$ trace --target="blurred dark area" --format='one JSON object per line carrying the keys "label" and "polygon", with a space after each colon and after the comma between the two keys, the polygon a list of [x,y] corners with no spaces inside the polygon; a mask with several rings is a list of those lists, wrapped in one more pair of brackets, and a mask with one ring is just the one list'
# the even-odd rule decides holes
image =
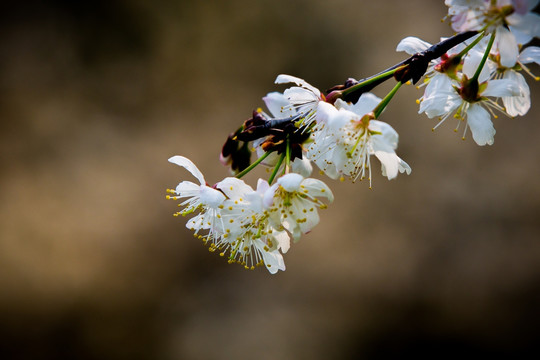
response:
{"label": "blurred dark area", "polygon": [[[367,77],[406,58],[394,50],[401,39],[412,34],[432,43],[452,34],[449,24],[439,21],[447,12],[443,1],[310,1],[306,0],[156,1],[29,1],[0,4],[0,235],[0,358],[5,359],[368,359],[416,357],[444,359],[500,355],[522,358],[538,352],[540,284],[540,125],[540,86],[529,78],[533,106],[526,116],[514,119],[500,117],[494,121],[497,132],[494,146],[478,148],[470,136],[463,142],[450,120],[432,134],[433,121],[419,114],[415,101],[422,93],[411,85],[401,90],[381,119],[390,123],[401,134],[398,154],[412,166],[413,173],[388,182],[376,169],[373,184],[327,181],[337,200],[321,214],[321,223],[285,255],[287,271],[273,276],[262,270],[246,271],[209,252],[185,227],[185,219],[172,217],[177,205],[165,199],[165,191],[191,175],[166,161],[171,155],[186,155],[197,164],[211,184],[230,174],[217,160],[224,139],[263,104],[261,97],[270,91],[283,90],[272,83],[280,72],[297,76],[324,90],[351,77]],[[386,84],[373,92],[382,97],[389,88]],[[246,178],[254,187],[257,173]]]}

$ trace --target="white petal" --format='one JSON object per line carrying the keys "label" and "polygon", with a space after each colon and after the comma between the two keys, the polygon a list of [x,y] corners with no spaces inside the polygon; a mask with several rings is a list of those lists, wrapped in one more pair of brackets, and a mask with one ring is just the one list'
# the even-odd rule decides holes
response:
{"label": "white petal", "polygon": [[207,184],[206,183],[206,182],[203,175],[200,171],[195,165],[192,161],[185,157],[176,155],[168,159],[168,161],[177,165],[183,167],[191,173],[194,177],[198,179],[201,185]]}
{"label": "white petal", "polygon": [[336,100],[335,104],[336,108],[350,111],[360,116],[361,117],[373,111],[374,108],[380,103],[381,99],[375,95],[369,92],[367,93],[363,93],[355,104],[351,104],[341,100],[341,99]]}
{"label": "white petal", "polygon": [[274,117],[279,118],[284,118],[294,116],[296,112],[290,103],[287,99],[282,93],[277,92],[273,92],[268,94],[263,99],[267,107]]}
{"label": "white petal", "polygon": [[236,200],[237,199],[243,197],[247,194],[254,192],[254,190],[242,180],[234,177],[227,177],[215,185],[219,189],[230,199]]}
{"label": "white petal", "polygon": [[[306,234],[310,232],[320,221],[320,218],[317,211],[315,210],[310,212],[307,208],[307,213],[303,214],[305,215],[304,221],[300,222],[299,225],[301,232],[301,233]],[[298,241],[297,239],[294,240]]]}
{"label": "white petal", "polygon": [[311,175],[313,168],[310,161],[307,158],[303,157],[302,159],[298,158],[295,158],[291,165],[291,168],[293,172],[298,173],[304,177],[307,177]]}
{"label": "white petal", "polygon": [[304,88],[308,89],[314,93],[320,96],[320,91],[316,88],[308,83],[304,80],[293,76],[284,74],[279,74],[275,81],[276,84],[294,83]]}
{"label": "white petal", "polygon": [[429,48],[431,44],[416,37],[409,36],[401,40],[397,46],[396,51],[401,51],[405,52],[410,55],[417,54],[415,53],[421,52]]}
{"label": "white petal", "polygon": [[321,98],[316,94],[311,91],[301,87],[292,87],[284,90],[284,95],[289,102],[294,105],[308,107],[312,107],[316,108],[318,102]]}
{"label": "white petal", "polygon": [[274,230],[273,233],[275,239],[278,243],[278,249],[279,249],[284,253],[286,253],[290,248],[290,238],[286,231],[280,231]]}
{"label": "white petal", "polygon": [[519,84],[517,82],[510,79],[500,79],[494,80],[489,81],[485,90],[480,94],[483,96],[491,96],[495,97],[510,96],[516,96],[520,94]]}
{"label": "white petal", "polygon": [[487,144],[492,145],[494,141],[494,136],[496,132],[493,126],[489,113],[478,104],[472,104],[469,108],[467,112],[467,123],[471,130],[473,138],[478,145],[482,146]]}
{"label": "white petal", "polygon": [[522,51],[518,58],[521,63],[525,64],[534,62],[535,63],[540,64],[540,47],[533,46],[529,46]]}
{"label": "white petal", "polygon": [[329,119],[334,116],[338,113],[338,110],[333,105],[326,102],[320,101],[318,104],[316,115],[316,122],[319,123],[328,123]]}
{"label": "white petal", "polygon": [[309,196],[314,197],[323,197],[327,198],[329,202],[333,202],[334,198],[333,194],[329,187],[321,180],[310,178],[306,178],[301,184],[304,188],[308,190]]}
{"label": "white petal", "polygon": [[505,19],[512,28],[517,30],[532,37],[540,37],[540,15],[533,13],[529,12],[522,16],[515,13],[509,16]]}
{"label": "white petal", "polygon": [[[475,50],[471,50],[466,58],[465,58],[463,66],[463,73],[466,74],[469,79],[473,77],[477,70],[481,62],[483,55],[483,53]],[[490,70],[489,66],[484,65],[480,74],[477,80],[481,83],[489,79],[490,77]]]}
{"label": "white petal", "polygon": [[516,40],[515,36],[506,28],[502,26],[498,26],[496,30],[495,44],[498,49],[500,56],[500,62],[502,66],[510,68],[514,66],[517,60],[519,53],[519,49]]}
{"label": "white petal", "polygon": [[276,274],[280,270],[285,271],[285,266],[284,261],[282,256],[277,249],[272,251],[267,251],[262,247],[259,249],[263,258],[263,261],[266,267],[271,274]]}
{"label": "white petal", "polygon": [[533,36],[529,34],[519,30],[512,26],[509,26],[509,28],[516,40],[516,43],[521,45],[528,44],[533,38]]}
{"label": "white petal", "polygon": [[372,146],[374,155],[378,158],[382,165],[383,173],[389,180],[394,178],[397,176],[399,169],[399,157],[396,155],[392,145],[384,141],[383,137],[379,135],[372,135]]}
{"label": "white petal", "polygon": [[386,143],[394,150],[397,148],[399,137],[397,131],[393,127],[386,123],[381,121],[375,120],[371,120],[369,124],[369,130],[377,132],[382,134],[373,137],[373,139],[380,139]]}
{"label": "white petal", "polygon": [[209,227],[205,227],[203,223],[203,216],[200,214],[190,219],[189,220],[186,224],[186,228],[196,231],[207,228]]}
{"label": "white petal", "polygon": [[502,99],[507,113],[513,117],[518,115],[522,116],[526,114],[530,108],[531,104],[530,95],[530,90],[523,76],[515,71],[510,70],[504,72],[504,78],[512,81],[518,85],[520,92],[518,96],[503,97]]}
{"label": "white petal", "polygon": [[408,175],[410,175],[412,171],[411,167],[404,161],[401,158],[399,164],[399,169],[400,173],[404,173],[404,172]]}
{"label": "white petal", "polygon": [[200,189],[200,185],[198,185],[190,181],[181,181],[177,186],[175,190],[176,194],[181,197],[187,197],[198,196],[198,193]]}
{"label": "white petal", "polygon": [[301,183],[304,179],[301,175],[294,173],[290,173],[282,176],[277,180],[277,183],[282,186],[285,190],[285,191],[290,192],[298,191],[300,189],[300,185]]}
{"label": "white petal", "polygon": [[375,155],[381,163],[383,168],[383,175],[387,177],[390,180],[396,177],[398,173],[399,169],[399,157],[393,152],[375,151]]}
{"label": "white petal", "polygon": [[441,74],[433,77],[427,86],[419,109],[419,113],[425,112],[429,118],[446,114],[454,110],[462,103],[462,99],[453,87],[452,81],[445,75]]}
{"label": "white petal", "polygon": [[207,186],[202,185],[200,189],[200,195],[201,203],[215,209],[224,202],[226,198],[224,194],[217,190]]}

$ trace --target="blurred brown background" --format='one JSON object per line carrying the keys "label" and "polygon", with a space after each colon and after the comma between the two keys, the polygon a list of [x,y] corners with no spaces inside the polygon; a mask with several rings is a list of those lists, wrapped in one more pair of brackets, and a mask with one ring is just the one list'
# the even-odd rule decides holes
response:
{"label": "blurred brown background", "polygon": [[[389,182],[376,171],[371,192],[366,183],[327,182],[337,195],[334,204],[322,213],[322,222],[285,256],[287,271],[273,276],[262,270],[246,271],[211,253],[185,228],[185,220],[172,217],[176,204],[165,200],[165,190],[191,175],[166,161],[178,153],[192,158],[212,184],[229,174],[216,158],[228,133],[246,119],[268,91],[283,90],[272,83],[279,72],[300,76],[323,90],[350,77],[363,78],[405,58],[393,50],[402,37],[416,35],[431,42],[452,34],[448,24],[439,22],[447,11],[442,1],[246,1],[66,1],[25,1],[0,7],[0,145],[2,149],[0,184],[0,350],[4,359],[328,359],[403,357],[409,355],[449,358],[499,354],[518,355],[532,349],[538,339],[540,261],[540,161],[539,83],[530,82],[534,107],[525,118],[495,120],[496,140],[492,147],[477,147],[471,138],[461,142],[450,121],[432,134],[433,121],[418,113],[414,100],[422,94],[411,86],[402,90],[381,119],[392,124],[401,135],[399,153],[413,168],[412,174]],[[386,85],[374,92],[384,97]]]}

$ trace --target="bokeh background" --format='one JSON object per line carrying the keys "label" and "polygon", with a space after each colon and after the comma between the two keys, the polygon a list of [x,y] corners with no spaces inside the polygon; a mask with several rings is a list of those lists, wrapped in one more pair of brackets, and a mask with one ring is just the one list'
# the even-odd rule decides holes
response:
{"label": "bokeh background", "polygon": [[[400,132],[399,155],[413,167],[413,173],[389,182],[376,171],[371,191],[366,183],[329,182],[337,199],[322,215],[322,222],[285,256],[288,271],[272,276],[263,270],[246,271],[211,253],[184,227],[185,220],[172,217],[176,204],[165,200],[165,191],[191,175],[166,161],[177,153],[191,158],[213,184],[229,174],[217,157],[225,137],[247,118],[268,91],[283,90],[272,83],[278,73],[300,76],[323,90],[352,77],[365,78],[405,58],[393,49],[404,36],[415,35],[431,42],[453,33],[440,19],[447,13],[443,1],[289,0],[172,1],[100,1],[34,0],[1,5],[0,38],[0,350],[4,359],[332,359],[425,356],[440,358],[498,354],[519,355],[537,348],[540,265],[540,160],[539,83],[530,82],[533,100],[532,110],[522,118],[494,120],[497,133],[494,146],[481,147],[453,132],[451,120],[432,133],[433,121],[418,113],[415,99],[422,94],[412,86],[403,89],[382,117]],[[374,92],[383,97],[390,87],[385,85]],[[253,183],[263,172],[246,177]]]}

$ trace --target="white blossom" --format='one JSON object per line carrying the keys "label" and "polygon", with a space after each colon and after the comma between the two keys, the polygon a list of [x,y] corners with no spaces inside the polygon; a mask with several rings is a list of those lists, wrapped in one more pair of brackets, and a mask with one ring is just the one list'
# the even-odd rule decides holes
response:
{"label": "white blossom", "polygon": [[481,60],[479,53],[475,56],[473,52],[472,56],[467,57],[463,66],[463,77],[460,83],[443,76],[433,78],[428,85],[421,100],[419,113],[425,112],[428,117],[440,117],[440,122],[433,128],[435,129],[451,115],[455,113],[454,117],[465,123],[463,138],[465,138],[466,131],[470,128],[474,140],[479,145],[493,144],[495,132],[489,110],[494,109],[504,112],[504,109],[493,100],[487,97],[494,97],[515,96],[519,95],[519,87],[517,83],[509,79],[503,79],[489,80],[490,72],[482,70],[476,84],[467,83],[473,77]]}
{"label": "white blossom", "polygon": [[295,241],[299,240],[301,234],[305,234],[312,230],[312,228],[318,224],[319,220],[317,209],[325,209],[326,205],[318,198],[326,198],[329,202],[333,202],[333,195],[331,191],[325,183],[317,179],[307,178],[295,173],[289,173],[280,177],[274,185],[267,190],[264,196],[264,204],[270,215],[270,220],[277,224],[281,224],[293,237]]}
{"label": "white blossom", "polygon": [[[297,85],[286,89],[283,93],[284,97],[290,104],[281,103],[279,107],[272,104],[273,108],[283,114],[283,117],[291,116],[292,114],[302,116],[302,126],[308,126],[315,121],[315,116],[318,102],[325,98],[319,90],[302,79],[289,75],[281,74],[276,78],[275,83],[280,84],[293,83]],[[268,101],[265,101],[269,109]],[[277,116],[272,109],[270,110]]]}
{"label": "white blossom", "polygon": [[523,0],[498,0],[494,1],[488,0],[446,0],[453,29],[458,32],[473,30],[485,30],[489,33],[496,33],[495,42],[491,52],[499,55],[501,64],[506,67],[513,67],[518,59],[518,45],[526,44],[534,37],[540,37],[540,15],[530,12],[538,4],[538,0],[527,1]]}
{"label": "white blossom", "polygon": [[317,120],[318,124],[312,135],[313,142],[308,149],[308,157],[314,161],[326,175],[332,178],[347,176],[354,180],[368,178],[371,186],[371,156],[374,155],[381,163],[382,174],[390,180],[396,177],[399,172],[410,174],[411,170],[410,166],[396,155],[395,151],[398,143],[398,134],[390,125],[372,118],[371,112],[381,99],[369,93],[364,93],[356,104],[352,105],[338,99],[335,107],[325,102],[320,102],[317,112]]}
{"label": "white blossom", "polygon": [[263,207],[263,197],[269,186],[266,181],[259,179],[258,186],[256,191],[239,179],[230,177],[223,180],[215,185],[228,197],[223,205],[222,216],[224,224],[224,236],[215,245],[215,250],[219,251],[221,256],[225,256],[228,252],[229,263],[239,263],[247,269],[253,269],[257,266],[265,266],[270,273],[274,274],[279,270],[285,271],[284,261],[280,250],[284,253],[288,251],[290,244],[289,237],[286,232],[273,226],[268,219],[268,214]]}
{"label": "white blossom", "polygon": [[206,240],[219,237],[223,230],[222,223],[219,219],[222,205],[226,199],[225,195],[221,192],[207,185],[203,175],[192,161],[182,156],[172,156],[168,161],[184,168],[190,172],[199,182],[199,185],[190,181],[181,181],[174,190],[170,189],[167,191],[172,194],[166,197],[173,200],[186,199],[178,205],[184,209],[174,214],[176,216],[180,215],[185,216],[192,213],[198,213],[186,223],[186,227],[195,231],[196,235],[201,230],[208,230],[209,234],[203,238]]}

